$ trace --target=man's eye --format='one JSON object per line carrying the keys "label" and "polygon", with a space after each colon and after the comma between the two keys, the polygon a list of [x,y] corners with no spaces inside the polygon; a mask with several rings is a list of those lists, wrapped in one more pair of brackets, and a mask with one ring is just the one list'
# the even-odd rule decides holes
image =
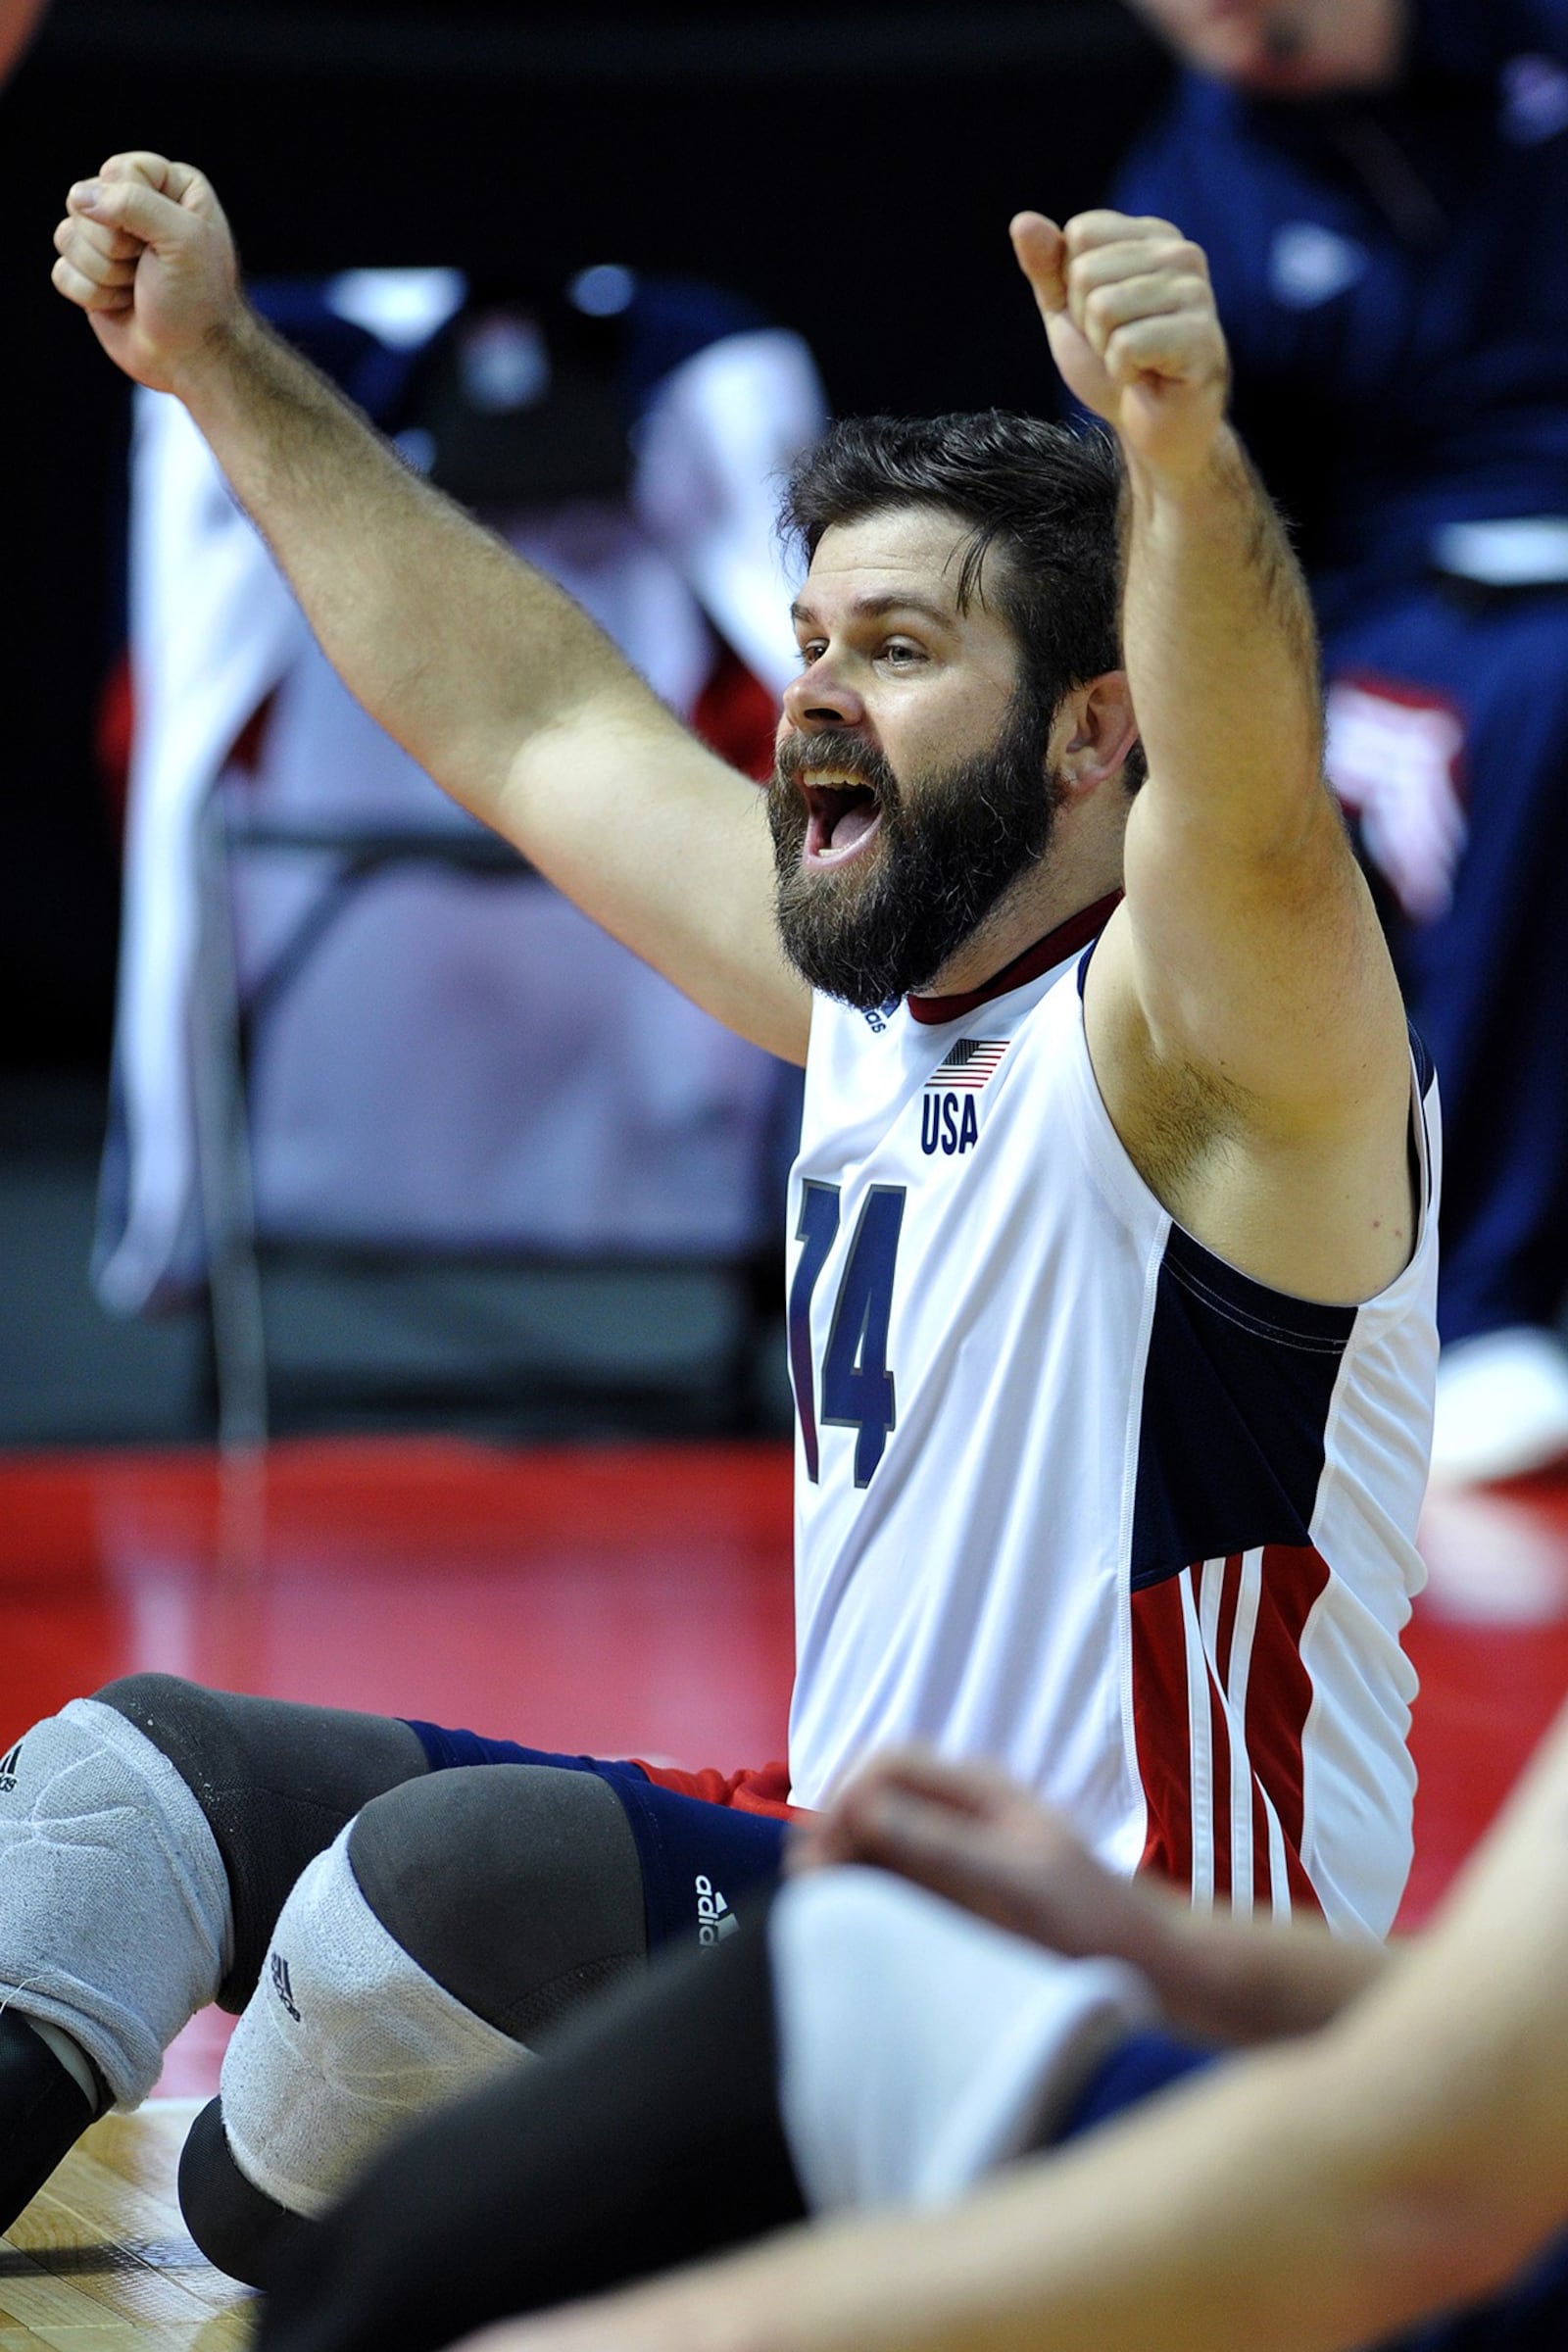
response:
{"label": "man's eye", "polygon": [[912,666],[924,660],[923,650],[909,641],[900,639],[888,640],[882,650],[882,659],[892,666],[899,667]]}
{"label": "man's eye", "polygon": [[798,652],[802,668],[808,667],[823,655],[826,649],[823,641],[805,641],[799,645]]}

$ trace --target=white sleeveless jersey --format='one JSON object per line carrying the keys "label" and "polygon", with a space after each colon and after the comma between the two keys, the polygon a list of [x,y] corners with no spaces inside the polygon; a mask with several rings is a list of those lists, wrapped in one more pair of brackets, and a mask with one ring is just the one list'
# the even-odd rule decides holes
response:
{"label": "white sleeveless jersey", "polygon": [[1413,1542],[1426,1472],[1436,1362],[1436,1090],[1416,1048],[1423,1210],[1414,1257],[1391,1287],[1358,1308],[1310,1304],[1243,1276],[1174,1224],[1130,1162],[1100,1098],[1085,1040],[1078,952],[1106,917],[1102,904],[969,999],[912,1001],[872,1015],[817,999],[791,1207],[790,1356],[797,1402],[797,1675],[789,1740],[794,1801],[818,1805],[870,1751],[909,1737],[1000,1764],[1066,1814],[1112,1868],[1151,1867],[1242,1909],[1318,1908],[1337,1929],[1387,1932],[1409,1868],[1414,1776],[1405,1745],[1415,1680],[1398,1641],[1424,1574]]}

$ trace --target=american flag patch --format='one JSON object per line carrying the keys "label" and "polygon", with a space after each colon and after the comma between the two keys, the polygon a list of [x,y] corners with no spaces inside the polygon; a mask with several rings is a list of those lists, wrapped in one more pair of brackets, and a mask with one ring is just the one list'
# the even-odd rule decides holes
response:
{"label": "american flag patch", "polygon": [[965,1038],[956,1043],[925,1083],[927,1090],[980,1090],[996,1072],[1011,1041]]}

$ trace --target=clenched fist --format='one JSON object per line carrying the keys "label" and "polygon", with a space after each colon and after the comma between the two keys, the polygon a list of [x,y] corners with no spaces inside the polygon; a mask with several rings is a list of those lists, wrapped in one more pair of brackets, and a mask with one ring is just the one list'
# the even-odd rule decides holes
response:
{"label": "clenched fist", "polygon": [[1165,221],[1098,211],[1078,216],[1061,228],[1038,213],[1023,212],[1010,223],[1015,255],[1037,298],[1057,368],[1072,393],[1115,430],[1130,458],[1170,476],[1190,475],[1203,467],[1224,416],[1229,377],[1228,357],[1202,251]]}
{"label": "clenched fist", "polygon": [[176,392],[217,341],[244,315],[232,236],[209,181],[189,166],[139,150],[110,157],[95,179],[72,187],[54,241],[59,256],[51,275],[58,291],[84,310],[102,346],[125,372],[151,389]]}

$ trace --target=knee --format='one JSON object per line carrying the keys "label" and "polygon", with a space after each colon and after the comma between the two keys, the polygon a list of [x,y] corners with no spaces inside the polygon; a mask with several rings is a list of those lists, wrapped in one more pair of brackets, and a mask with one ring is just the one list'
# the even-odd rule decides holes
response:
{"label": "knee", "polygon": [[241,2009],[256,1982],[279,1908],[299,1874],[360,1809],[381,1791],[427,1770],[422,1745],[409,1724],[388,1718],[214,1690],[166,1674],[144,1673],[117,1679],[95,1695],[132,1724],[171,1763],[189,1788],[208,1823],[227,1876],[233,1911],[233,1963],[218,1996],[222,2007]]}
{"label": "knee", "polygon": [[[225,2214],[235,2204],[223,2169],[222,2150],[253,2193],[239,2200],[253,2214],[272,2206],[315,2219],[390,2135],[421,2112],[522,2061],[517,2039],[437,1980],[419,1955],[371,1906],[356,1875],[347,1829],[304,1870],[279,1912],[266,1971],[227,2047],[221,2074],[221,2128],[193,2152],[186,2179],[193,2211],[219,2215],[200,2241],[225,2267],[246,2278]],[[461,1902],[471,1917],[483,1909],[483,1891],[447,1869],[433,1890],[436,1902]],[[411,1867],[429,1866],[436,1849],[421,1837],[411,1853]],[[251,2230],[241,2212],[240,2235]]]}
{"label": "knee", "polygon": [[624,1811],[610,1786],[594,1774],[544,1767],[507,1765],[436,1774],[390,1790],[363,1808],[349,1833],[348,1859],[367,1903],[397,1942],[443,1987],[486,2022],[533,2047],[567,2011],[644,1961],[646,1946],[641,1868]]}
{"label": "knee", "polygon": [[117,1678],[91,1693],[96,1700],[111,1707],[153,1742],[188,1781],[202,1777],[203,1749],[214,1744],[220,1714],[217,1703],[224,1696],[179,1677],[158,1672],[142,1672]]}
{"label": "knee", "polygon": [[283,1702],[248,1698],[160,1672],[142,1672],[115,1679],[93,1694],[98,1701],[116,1710],[162,1752],[185,1781],[222,1842],[220,1825],[225,1812],[233,1813],[237,1796],[272,1778],[273,1755],[286,1738],[286,1719],[293,1710]]}
{"label": "knee", "polygon": [[232,1908],[223,1862],[200,1804],[168,1754],[113,1704],[79,1699],[31,1728],[12,1752],[0,1784],[0,1982],[14,1987],[24,2010],[75,2039],[121,2100],[132,2103],[151,2088],[164,2047],[193,2011],[215,1997],[232,1948]]}

